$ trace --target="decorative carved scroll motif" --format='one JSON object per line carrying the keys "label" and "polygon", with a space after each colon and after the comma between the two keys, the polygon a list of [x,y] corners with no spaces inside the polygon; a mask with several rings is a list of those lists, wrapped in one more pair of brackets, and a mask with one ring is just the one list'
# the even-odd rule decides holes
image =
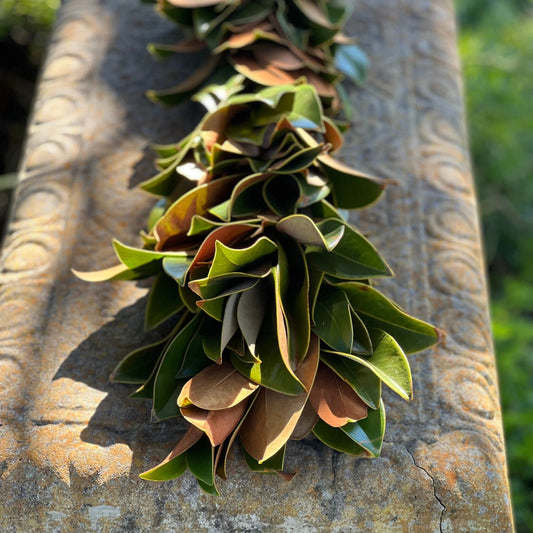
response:
{"label": "decorative carved scroll motif", "polygon": [[46,325],[48,309],[53,298],[54,285],[59,276],[69,265],[68,247],[65,242],[65,228],[73,205],[74,184],[79,176],[82,158],[87,102],[90,95],[94,61],[102,46],[97,37],[98,21],[95,10],[79,2],[72,1],[62,8],[44,67],[21,167],[20,184],[15,197],[11,221],[8,228],[0,260],[0,310],[2,321],[0,332],[0,421],[7,444],[0,447],[3,452],[19,453],[8,444],[15,434],[7,435],[8,428],[22,431],[23,418],[18,416],[31,405],[32,387],[39,380],[41,333]]}

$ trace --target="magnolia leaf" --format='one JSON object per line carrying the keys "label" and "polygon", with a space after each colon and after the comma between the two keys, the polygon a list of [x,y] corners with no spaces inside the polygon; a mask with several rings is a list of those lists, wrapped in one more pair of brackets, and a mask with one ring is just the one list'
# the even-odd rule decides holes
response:
{"label": "magnolia leaf", "polygon": [[247,290],[256,285],[260,278],[267,276],[270,272],[271,268],[270,264],[266,263],[262,265],[260,264],[248,272],[232,272],[215,276],[203,278],[189,282],[188,286],[192,290],[204,300],[210,300]]}
{"label": "magnolia leaf", "polygon": [[204,332],[202,340],[202,347],[205,354],[209,359],[217,364],[222,364],[221,347],[221,335],[220,330],[213,331],[209,329]]}
{"label": "magnolia leaf", "polygon": [[292,368],[297,367],[308,350],[311,330],[309,311],[309,279],[308,270],[304,255],[299,244],[281,234],[278,238],[278,270],[274,274],[276,302],[276,308],[282,312],[277,312],[279,326],[282,315],[285,321],[288,347],[288,361]]}
{"label": "magnolia leaf", "polygon": [[274,86],[291,84],[295,82],[297,78],[280,69],[272,65],[263,65],[248,55],[242,53],[238,53],[230,56],[230,60],[236,70],[250,80],[264,86]]}
{"label": "magnolia leaf", "polygon": [[331,347],[335,350],[351,353],[353,344],[353,330],[350,305],[344,292],[337,288],[326,284],[322,284],[314,308],[313,320],[315,325],[312,331],[316,334]]}
{"label": "magnolia leaf", "polygon": [[353,344],[351,350],[352,353],[369,356],[373,354],[373,349],[372,344],[368,330],[358,314],[353,311],[353,308],[351,312],[353,329]]}
{"label": "magnolia leaf", "polygon": [[353,44],[338,45],[335,52],[335,67],[351,79],[355,83],[361,83],[364,81],[366,72],[369,64],[367,57],[357,45]]}
{"label": "magnolia leaf", "polygon": [[356,456],[368,456],[369,454],[366,450],[355,442],[340,428],[335,428],[330,426],[325,422],[319,419],[316,424],[313,430],[313,434],[322,442],[333,449],[341,452]]}
{"label": "magnolia leaf", "polygon": [[367,406],[359,397],[350,386],[326,366],[322,364],[319,367],[314,384],[309,396],[309,400],[316,411],[319,417],[332,427],[339,427],[343,426],[349,422],[355,422],[367,416]]}
{"label": "magnolia leaf", "polygon": [[367,417],[356,422],[346,424],[341,429],[356,443],[367,450],[371,457],[379,457],[382,446],[386,423],[385,411],[383,402],[381,401],[378,410],[369,410]]}
{"label": "magnolia leaf", "polygon": [[226,301],[222,323],[222,327],[220,347],[220,357],[222,357],[222,353],[235,333],[237,332],[239,327],[237,317],[237,306],[242,293],[236,293],[231,295],[230,295]]}
{"label": "magnolia leaf", "polygon": [[164,273],[160,273],[155,279],[150,292],[145,313],[145,329],[150,330],[154,328],[175,314],[185,306],[181,299],[179,289],[175,280],[169,277]]}
{"label": "magnolia leaf", "polygon": [[335,30],[335,34],[338,29],[328,17],[328,15],[322,11],[317,3],[311,0],[293,0],[294,3],[303,14],[306,17],[311,21],[320,26],[326,28],[330,29]]}
{"label": "magnolia leaf", "polygon": [[318,157],[319,165],[332,186],[332,192],[336,205],[341,208],[357,208],[366,206],[371,204],[379,198],[388,182],[353,169],[328,155],[325,154]]}
{"label": "magnolia leaf", "polygon": [[324,145],[320,144],[316,146],[308,147],[293,154],[286,158],[276,162],[268,168],[268,172],[272,172],[278,174],[290,174],[298,172],[309,167],[324,150]]}
{"label": "magnolia leaf", "polygon": [[355,390],[360,398],[372,409],[378,409],[381,396],[381,380],[371,369],[349,359],[329,354],[323,351],[321,354],[321,360],[333,370]]}
{"label": "magnolia leaf", "polygon": [[276,215],[282,216],[287,216],[295,213],[296,209],[296,205],[300,196],[300,191],[296,180],[293,176],[275,175],[266,181],[263,187],[263,196],[268,206]]}
{"label": "magnolia leaf", "polygon": [[[341,238],[333,250],[329,253],[322,250],[308,252],[307,260],[310,267],[342,279],[363,279],[376,276],[389,276],[393,273],[369,241],[348,224],[344,224],[345,228]],[[330,221],[326,227],[332,229],[342,223],[336,221]]]}
{"label": "magnolia leaf", "polygon": [[244,457],[250,469],[254,472],[259,473],[270,474],[279,473],[284,479],[287,475],[289,477],[288,481],[294,477],[294,474],[283,474],[282,471],[284,466],[284,462],[286,449],[286,444],[272,457],[260,463],[244,450]]}
{"label": "magnolia leaf", "polygon": [[221,410],[205,410],[192,405],[181,409],[181,413],[184,418],[192,424],[200,429],[206,434],[210,441],[212,446],[218,446],[231,434],[245,413],[247,406],[245,401],[233,407]]}
{"label": "magnolia leaf", "polygon": [[237,314],[238,325],[246,342],[251,354],[255,356],[256,348],[256,344],[259,333],[265,314],[266,308],[265,304],[268,300],[263,289],[261,284],[257,284],[252,288],[242,293],[242,295],[238,303]]}
{"label": "magnolia leaf", "polygon": [[273,241],[266,237],[260,237],[251,245],[245,248],[232,248],[219,241],[215,243],[216,250],[214,256],[212,265],[209,271],[209,277],[212,277],[230,273],[239,272],[244,268],[253,266],[254,263],[260,260],[265,259],[276,252],[277,246]]}
{"label": "magnolia leaf", "polygon": [[208,6],[213,6],[219,4],[227,4],[229,0],[166,0],[168,3],[178,7],[191,9],[203,7]]}
{"label": "magnolia leaf", "polygon": [[194,215],[205,215],[210,207],[216,205],[229,196],[233,187],[236,182],[236,178],[222,178],[197,187],[180,197],[175,203],[171,205],[167,211],[154,228],[154,233],[158,242],[156,248],[159,251],[165,248],[171,247],[187,241],[187,233],[189,229],[191,220]]}
{"label": "magnolia leaf", "polygon": [[186,452],[187,465],[192,474],[200,481],[209,486],[214,486],[214,450],[208,438],[204,435],[192,446]]}
{"label": "magnolia leaf", "polygon": [[412,379],[408,361],[404,353],[399,345],[393,337],[383,331],[377,330],[372,330],[371,333],[374,350],[373,355],[367,359],[362,358],[354,355],[337,352],[324,351],[345,357],[357,362],[373,371],[382,381],[403,398],[407,400],[412,399]]}
{"label": "magnolia leaf", "polygon": [[190,265],[189,272],[193,272],[195,268],[203,263],[210,263],[216,251],[217,242],[225,243],[229,243],[243,239],[257,229],[257,226],[252,224],[237,223],[235,224],[226,224],[216,228],[208,234],[200,246]]}
{"label": "magnolia leaf", "polygon": [[194,426],[190,426],[189,429],[169,455],[156,467],[148,471],[143,473],[138,476],[143,479],[155,481],[165,481],[173,479],[182,475],[185,471],[187,466],[187,462],[183,454],[202,438],[203,432]]}
{"label": "magnolia leaf", "polygon": [[258,385],[251,382],[243,376],[228,362],[225,362],[220,365],[213,365],[208,367],[197,374],[184,385],[178,398],[177,402],[180,407],[187,407],[192,404],[202,409],[209,410],[216,410],[227,409],[236,405],[241,402],[256,390]]}
{"label": "magnolia leaf", "polygon": [[396,305],[375,289],[363,283],[351,282],[336,285],[345,291],[352,307],[367,326],[382,329],[394,337],[405,353],[410,354],[425,349],[439,341],[439,332],[434,326],[410,316],[403,311]]}
{"label": "magnolia leaf", "polygon": [[176,281],[180,286],[184,286],[186,274],[191,264],[191,256],[184,260],[184,258],[168,256],[164,258],[162,263],[163,269],[170,278],[172,278],[175,286]]}
{"label": "magnolia leaf", "polygon": [[[308,392],[297,396],[288,396],[262,387],[252,408],[246,417],[239,433],[243,445],[247,452],[261,464],[266,460],[272,457],[284,446],[294,430],[307,400]],[[309,351],[296,372],[298,376],[308,391],[312,388],[318,365],[319,341],[314,335],[309,345]]]}
{"label": "magnolia leaf", "polygon": [[149,265],[154,261],[158,261],[166,257],[181,260],[185,262],[190,260],[185,252],[164,252],[164,253],[140,249],[124,245],[115,239],[113,241],[113,245],[117,256],[122,263],[130,269],[132,270]]}
{"label": "magnolia leaf", "polygon": [[176,377],[182,366],[187,349],[192,340],[196,335],[202,321],[203,317],[198,314],[192,318],[189,322],[176,336],[166,349],[164,353],[155,378],[153,408],[156,416],[160,419],[167,418],[179,414],[176,400],[179,393],[178,387],[180,382]]}
{"label": "magnolia leaf", "polygon": [[134,272],[124,265],[120,264],[115,266],[97,271],[89,272],[83,272],[73,269],[71,269],[74,275],[83,281],[92,282],[98,282],[116,280],[127,280],[138,279]]}
{"label": "magnolia leaf", "polygon": [[324,131],[324,114],[320,100],[314,87],[309,84],[302,84],[296,86],[293,106],[288,118],[290,122],[294,127],[312,130]]}
{"label": "magnolia leaf", "polygon": [[315,425],[318,420],[318,416],[315,410],[308,399],[305,405],[297,424],[294,429],[290,437],[291,440],[300,440],[304,438],[309,435],[312,431]]}
{"label": "magnolia leaf", "polygon": [[342,230],[328,235],[324,235],[314,221],[310,218],[304,215],[296,214],[284,218],[279,221],[276,226],[277,230],[290,236],[297,241],[304,245],[320,247],[330,251],[338,244],[340,237],[344,231],[344,226],[337,224]]}

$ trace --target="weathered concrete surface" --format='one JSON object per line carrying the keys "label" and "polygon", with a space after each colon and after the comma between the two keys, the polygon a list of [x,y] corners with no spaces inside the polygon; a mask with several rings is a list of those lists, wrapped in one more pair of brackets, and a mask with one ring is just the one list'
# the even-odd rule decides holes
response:
{"label": "weathered concrete surface", "polygon": [[63,8],[41,82],[23,164],[24,173],[1,258],[0,293],[0,511],[2,531],[210,531],[509,532],[512,525],[494,359],[492,350],[474,193],[465,143],[461,87],[451,0],[357,0],[349,32],[359,38],[373,60],[367,86],[352,93],[358,117],[344,153],[346,160],[381,176],[399,180],[378,205],[358,216],[360,225],[391,263],[398,277],[381,286],[411,312],[433,322],[448,332],[446,344],[412,358],[416,391],[411,405],[387,394],[388,428],[382,459],[358,461],[331,451],[311,439],[290,445],[287,464],[300,472],[290,484],[274,477],[251,475],[235,453],[230,465],[230,481],[220,483],[221,498],[201,494],[190,476],[165,484],[149,484],[136,475],[164,457],[183,430],[178,422],[150,426],[148,405],[128,400],[129,387],[108,385],[107,376],[120,357],[146,339],[141,326],[146,286],[127,283],[92,285],[80,282],[69,273],[70,266],[83,270],[113,265],[112,236],[134,244],[152,200],[132,187],[152,172],[148,141],[172,142],[187,133],[199,115],[193,106],[164,111],[145,100],[142,93],[149,88],[168,86],[192,68],[191,58],[159,66],[145,53],[146,42],[171,40],[171,26],[154,15],[150,7],[131,0],[69,0]]}

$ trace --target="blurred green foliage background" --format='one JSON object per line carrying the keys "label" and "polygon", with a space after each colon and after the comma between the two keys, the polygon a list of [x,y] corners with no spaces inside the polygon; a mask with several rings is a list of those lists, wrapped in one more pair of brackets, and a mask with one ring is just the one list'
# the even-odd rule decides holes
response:
{"label": "blurred green foliage background", "polygon": [[[480,203],[491,289],[491,303],[512,489],[517,532],[533,532],[533,189],[533,50],[533,0],[455,0],[460,29],[459,43],[463,64],[473,163]],[[48,33],[60,0],[0,0],[0,175],[0,212],[4,212],[13,183],[38,67],[42,59]]]}

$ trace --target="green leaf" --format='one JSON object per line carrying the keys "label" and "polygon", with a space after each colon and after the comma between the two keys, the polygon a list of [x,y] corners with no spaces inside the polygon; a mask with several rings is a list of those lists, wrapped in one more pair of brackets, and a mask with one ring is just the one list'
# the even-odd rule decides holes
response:
{"label": "green leaf", "polygon": [[169,277],[164,273],[160,273],[155,279],[150,292],[145,313],[145,329],[151,330],[175,314],[184,307],[183,301],[181,299],[178,286],[175,280]]}
{"label": "green leaf", "polygon": [[328,155],[323,155],[318,158],[320,168],[331,184],[333,196],[337,207],[350,209],[363,207],[371,204],[378,199],[387,183],[387,181],[379,179],[356,170],[341,163]]}
{"label": "green leaf", "polygon": [[266,313],[266,305],[268,298],[261,283],[252,288],[243,292],[238,304],[237,311],[237,317],[238,325],[246,342],[251,354],[255,356],[257,339]]}
{"label": "green leaf", "polygon": [[293,106],[288,118],[292,125],[299,128],[312,129],[324,131],[323,118],[324,114],[320,100],[314,86],[307,84],[302,84],[295,87],[295,93]]}
{"label": "green leaf", "polygon": [[[277,307],[281,309],[285,321],[290,367],[296,368],[302,360],[308,350],[311,331],[309,307],[309,276],[305,257],[299,244],[287,237],[280,235],[278,239],[278,276],[275,275],[276,286],[275,291]],[[280,326],[280,317],[278,316],[278,331]],[[283,348],[280,341],[280,348],[283,354]]]}
{"label": "green leaf", "polygon": [[368,455],[368,452],[347,435],[341,428],[333,428],[326,423],[319,419],[316,424],[313,430],[314,435],[322,442],[331,448],[338,451],[352,455],[359,456],[364,456]]}
{"label": "green leaf", "polygon": [[154,394],[153,409],[158,419],[168,418],[179,414],[179,410],[176,402],[181,386],[181,381],[175,377],[182,367],[186,352],[191,342],[197,334],[199,327],[204,317],[197,313],[189,322],[176,336],[166,349],[157,372],[154,385]]}
{"label": "green leaf", "polygon": [[365,284],[353,282],[336,285],[345,291],[352,307],[361,318],[367,327],[382,329],[394,337],[405,353],[413,353],[424,349],[438,342],[439,336],[435,327],[427,323],[410,316],[375,289]]}
{"label": "green leaf", "polygon": [[192,258],[190,256],[186,259],[179,257],[171,257],[169,256],[164,258],[162,264],[163,268],[166,273],[171,278],[173,278],[173,282],[176,282],[183,287],[184,286],[186,274],[190,266]]}
{"label": "green leaf", "polygon": [[408,361],[401,348],[393,337],[383,331],[377,330],[371,330],[371,334],[374,351],[372,356],[367,359],[364,359],[355,355],[325,350],[324,351],[348,358],[359,363],[373,371],[382,381],[403,398],[407,400],[412,399],[412,379]]}
{"label": "green leaf", "polygon": [[351,352],[356,354],[370,356],[373,352],[372,344],[369,333],[365,325],[357,313],[352,309],[352,320],[354,337]]}
{"label": "green leaf", "polygon": [[364,402],[372,409],[378,409],[381,396],[381,379],[370,369],[361,365],[357,362],[346,358],[321,352],[321,360],[333,370],[353,388]]}
{"label": "green leaf", "polygon": [[242,272],[244,268],[251,268],[257,261],[268,258],[272,254],[276,253],[277,247],[273,241],[266,237],[260,237],[251,246],[244,248],[231,248],[225,245],[221,242],[216,242],[216,249],[212,265],[207,276],[212,277],[230,273]]}
{"label": "green leaf", "polygon": [[190,426],[188,430],[169,455],[165,459],[164,461],[154,468],[144,473],[140,474],[140,478],[155,481],[165,481],[173,479],[182,475],[185,471],[187,466],[187,462],[185,454],[198,440],[202,438],[203,432],[194,426]]}
{"label": "green leaf", "polygon": [[355,83],[363,83],[369,63],[367,57],[357,45],[353,44],[343,44],[338,46],[335,52],[335,67],[351,79]]}
{"label": "green leaf", "polygon": [[335,350],[343,352],[351,352],[353,343],[353,333],[350,306],[345,293],[341,290],[323,283],[318,296],[314,310],[314,320],[315,326],[313,330],[319,337]]}
{"label": "green leaf", "polygon": [[[392,272],[370,242],[348,224],[344,224],[345,228],[343,235],[333,250],[329,252],[321,250],[307,252],[307,260],[310,267],[342,279],[363,279],[376,276],[390,276]],[[333,227],[341,222],[332,221],[325,227]]]}
{"label": "green leaf", "polygon": [[276,214],[280,216],[287,216],[295,213],[296,209],[296,205],[300,196],[300,192],[298,184],[296,180],[293,176],[278,175],[274,175],[266,181],[263,187],[263,196],[269,208]]}
{"label": "green leaf", "polygon": [[260,473],[274,473],[282,471],[284,466],[284,462],[286,449],[286,444],[274,455],[268,459],[261,463],[260,463],[254,458],[243,448],[244,456],[247,463],[249,467],[253,472]]}
{"label": "green leaf", "polygon": [[303,385],[293,372],[288,370],[282,358],[276,336],[277,336],[275,327],[273,317],[266,317],[263,323],[258,339],[256,347],[256,355],[260,359],[261,363],[250,364],[243,361],[238,355],[232,354],[231,361],[234,366],[239,372],[250,380],[270,389],[292,396],[296,396],[306,392]]}
{"label": "green leaf", "polygon": [[209,182],[206,184],[196,187],[182,196],[171,205],[167,211],[154,228],[154,233],[158,241],[156,249],[160,250],[164,247],[173,247],[183,242],[187,242],[187,233],[189,229],[191,220],[194,215],[203,215],[207,214],[209,208],[214,206],[229,197],[237,179],[233,177],[228,178],[223,178]]}
{"label": "green leaf", "polygon": [[318,144],[320,145],[305,148],[291,155],[284,159],[279,160],[269,166],[268,171],[278,174],[292,174],[308,168],[324,150],[324,144]]}
{"label": "green leaf", "polygon": [[209,486],[214,486],[214,457],[213,448],[207,436],[203,435],[191,448],[187,450],[186,455],[187,465],[192,474],[199,480]]}
{"label": "green leaf", "polygon": [[164,258],[167,257],[184,261],[190,260],[185,252],[158,252],[131,247],[123,244],[116,240],[113,240],[113,245],[117,256],[122,263],[130,269],[132,270],[149,265],[154,262],[159,261]]}
{"label": "green leaf", "polygon": [[[297,241],[305,245],[319,247],[329,251],[335,248],[344,232],[344,225],[340,224],[336,221],[328,221],[336,225],[335,230],[330,231],[324,235],[318,225],[310,218],[304,215],[296,214],[284,218],[279,221],[276,226],[277,230],[290,236]],[[331,224],[324,226],[320,223],[321,227],[325,227],[330,230]]]}
{"label": "green leaf", "polygon": [[353,423],[349,423],[341,427],[342,431],[346,433],[353,441],[368,451],[371,457],[377,457],[380,455],[385,431],[386,419],[384,405],[381,400],[378,410],[369,410],[366,418]]}

